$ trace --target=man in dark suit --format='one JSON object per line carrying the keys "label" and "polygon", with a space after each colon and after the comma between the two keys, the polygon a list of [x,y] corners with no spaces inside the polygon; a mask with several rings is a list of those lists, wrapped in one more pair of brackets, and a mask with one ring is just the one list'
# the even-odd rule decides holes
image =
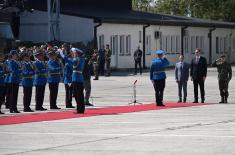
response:
{"label": "man in dark suit", "polygon": [[190,72],[191,80],[193,81],[194,89],[194,102],[192,103],[198,103],[198,86],[200,87],[201,97],[201,103],[204,103],[205,99],[205,95],[204,84],[207,74],[207,61],[205,57],[200,56],[201,50],[197,48],[195,51],[195,56],[192,60],[191,64],[191,68]]}
{"label": "man in dark suit", "polygon": [[184,96],[183,101],[185,103],[187,99],[187,83],[189,76],[189,71],[190,65],[188,63],[184,62],[184,57],[185,56],[181,55],[179,57],[179,61],[180,62],[176,63],[175,68],[175,78],[178,85],[178,91],[179,99],[178,103],[182,102],[182,89],[183,87],[183,92]]}

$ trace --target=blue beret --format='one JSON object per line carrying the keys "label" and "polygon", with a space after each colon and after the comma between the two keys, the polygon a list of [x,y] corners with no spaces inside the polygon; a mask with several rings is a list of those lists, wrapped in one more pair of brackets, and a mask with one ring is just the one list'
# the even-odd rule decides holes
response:
{"label": "blue beret", "polygon": [[10,55],[14,55],[18,54],[16,50],[11,50],[10,53]]}
{"label": "blue beret", "polygon": [[82,54],[83,54],[83,51],[77,48],[71,48],[71,51],[75,53],[76,52]]}
{"label": "blue beret", "polygon": [[157,49],[156,54],[163,54],[166,53],[162,50],[158,50]]}

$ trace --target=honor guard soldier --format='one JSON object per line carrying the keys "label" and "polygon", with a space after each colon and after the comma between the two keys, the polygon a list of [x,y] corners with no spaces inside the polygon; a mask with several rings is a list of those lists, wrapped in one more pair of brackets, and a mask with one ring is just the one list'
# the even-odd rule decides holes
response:
{"label": "honor guard soldier", "polygon": [[226,56],[224,55],[223,54],[220,58],[215,61],[212,65],[213,67],[217,67],[218,75],[219,88],[220,92],[221,100],[219,103],[227,103],[228,95],[229,97],[228,89],[228,85],[230,81],[232,78],[232,70],[231,65],[227,62],[226,61]]}
{"label": "honor guard soldier", "polygon": [[58,107],[57,108],[57,103],[58,89],[60,81],[61,71],[62,70],[60,64],[60,63],[57,58],[57,55],[55,49],[50,49],[47,54],[48,54],[49,59],[48,64],[48,79],[50,94],[50,109],[62,109]]}
{"label": "honor guard soldier", "polygon": [[[71,62],[72,61],[68,61],[64,63],[64,79],[63,79],[65,87],[66,96],[65,100],[66,106],[66,108],[74,108],[76,107],[72,106],[72,81],[73,65]],[[65,53],[68,58],[68,59],[72,59],[70,51],[69,52],[67,48],[63,48],[62,46],[62,51]]]}
{"label": "honor guard soldier", "polygon": [[0,114],[4,114],[1,110],[1,106],[2,106],[5,100],[5,91],[6,89],[5,84],[5,80],[4,82],[5,78],[5,71],[6,65],[4,64],[5,56],[3,53],[0,53]]}
{"label": "honor guard soldier", "polygon": [[7,60],[5,62],[6,68],[5,73],[6,71],[5,76],[5,81],[4,79],[6,89],[5,94],[6,102],[5,100],[5,105],[6,109],[9,109],[10,107],[10,90],[11,86],[9,80],[10,74],[9,69],[10,71],[10,65],[9,63],[11,59],[11,57],[10,53],[8,54],[7,55]]}
{"label": "honor guard soldier", "polygon": [[10,53],[12,57],[12,58],[9,63],[9,69],[10,74],[9,78],[9,82],[11,86],[10,89],[10,113],[20,113],[17,108],[18,93],[19,89],[20,77],[21,71],[21,67],[18,62],[18,54],[16,50],[11,50]]}
{"label": "honor guard soldier", "polygon": [[37,60],[34,63],[35,70],[35,74],[34,83],[36,90],[35,89],[35,94],[36,110],[43,111],[48,110],[44,108],[43,107],[44,97],[45,91],[45,87],[47,83],[47,66],[44,60],[45,56],[44,51],[40,50],[42,49],[38,49],[34,51],[35,60]]}
{"label": "honor guard soldier", "polygon": [[84,80],[83,78],[83,74],[82,72],[84,67],[85,59],[82,55],[83,55],[83,51],[77,48],[71,48],[73,58],[72,59],[65,56],[61,49],[60,52],[61,57],[66,61],[64,62],[66,62],[70,61],[73,65],[72,82],[73,91],[73,95],[75,98],[77,105],[77,113],[83,113],[85,112],[84,95],[84,88],[83,84]]}
{"label": "honor guard soldier", "polygon": [[24,112],[33,112],[30,107],[32,95],[33,79],[34,73],[35,75],[34,68],[34,67],[31,61],[30,60],[30,55],[28,53],[24,52],[21,55],[22,62],[23,66],[22,75],[22,83],[21,81],[23,88],[23,94],[24,94],[23,98]]}
{"label": "honor guard soldier", "polygon": [[152,81],[155,91],[156,105],[159,106],[166,106],[163,103],[163,96],[165,85],[165,81],[166,77],[165,68],[169,65],[169,61],[166,58],[164,54],[164,51],[160,50],[157,50],[156,53],[156,57],[152,62],[150,69],[150,80]]}
{"label": "honor guard soldier", "polygon": [[106,46],[105,53],[105,57],[106,71],[106,76],[110,76],[111,74],[111,69],[110,65],[111,61],[111,57],[112,53],[110,49],[108,43]]}
{"label": "honor guard soldier", "polygon": [[93,54],[92,55],[91,60],[93,63],[93,70],[95,78],[92,80],[98,80],[99,78],[99,56],[98,51],[99,50],[95,49]]}

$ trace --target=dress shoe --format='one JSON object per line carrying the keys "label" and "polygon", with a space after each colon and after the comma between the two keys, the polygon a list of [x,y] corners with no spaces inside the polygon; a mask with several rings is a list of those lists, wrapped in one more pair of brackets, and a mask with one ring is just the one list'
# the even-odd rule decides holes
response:
{"label": "dress shoe", "polygon": [[54,107],[49,108],[52,109],[56,109],[57,110],[62,109],[56,106]]}
{"label": "dress shoe", "polygon": [[176,102],[178,103],[182,103],[182,100],[181,99]]}
{"label": "dress shoe", "polygon": [[98,80],[98,78],[94,78],[93,80]]}
{"label": "dress shoe", "polygon": [[166,106],[162,103],[158,103],[157,106]]}
{"label": "dress shoe", "polygon": [[198,103],[198,101],[196,100],[194,101],[192,102],[194,103]]}
{"label": "dress shoe", "polygon": [[84,111],[77,111],[75,112],[73,113],[75,114],[84,114]]}
{"label": "dress shoe", "polygon": [[88,102],[84,104],[87,106],[94,106],[94,105]]}
{"label": "dress shoe", "polygon": [[204,100],[201,100],[201,103],[204,103]]}
{"label": "dress shoe", "polygon": [[29,108],[28,109],[24,109],[24,112],[35,112]]}
{"label": "dress shoe", "polygon": [[40,108],[36,108],[37,111],[46,111],[47,109],[42,107]]}
{"label": "dress shoe", "polygon": [[72,106],[66,106],[66,108],[75,108],[75,107],[71,105]]}

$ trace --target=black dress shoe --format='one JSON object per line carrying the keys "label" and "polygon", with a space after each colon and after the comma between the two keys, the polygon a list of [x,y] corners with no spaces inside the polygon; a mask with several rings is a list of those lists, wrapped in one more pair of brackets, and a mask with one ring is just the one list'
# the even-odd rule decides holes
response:
{"label": "black dress shoe", "polygon": [[29,108],[28,109],[24,109],[24,112],[35,112]]}
{"label": "black dress shoe", "polygon": [[204,100],[201,100],[201,103],[204,103]]}
{"label": "black dress shoe", "polygon": [[199,102],[195,100],[193,103],[197,103]]}
{"label": "black dress shoe", "polygon": [[98,78],[94,78],[93,80],[98,80]]}
{"label": "black dress shoe", "polygon": [[36,108],[37,111],[46,111],[47,109],[42,107],[40,108]]}
{"label": "black dress shoe", "polygon": [[84,114],[84,111],[77,111],[75,112],[73,113],[75,114]]}
{"label": "black dress shoe", "polygon": [[66,106],[66,108],[75,108],[75,107],[71,105],[72,106]]}
{"label": "black dress shoe", "polygon": [[166,106],[162,103],[158,103],[160,104],[157,104],[157,106]]}
{"label": "black dress shoe", "polygon": [[94,105],[88,102],[84,104],[87,106],[94,106]]}
{"label": "black dress shoe", "polygon": [[182,100],[178,100],[177,103],[182,103]]}
{"label": "black dress shoe", "polygon": [[60,108],[56,106],[57,107],[52,107],[49,109],[55,109],[57,110],[62,109]]}

